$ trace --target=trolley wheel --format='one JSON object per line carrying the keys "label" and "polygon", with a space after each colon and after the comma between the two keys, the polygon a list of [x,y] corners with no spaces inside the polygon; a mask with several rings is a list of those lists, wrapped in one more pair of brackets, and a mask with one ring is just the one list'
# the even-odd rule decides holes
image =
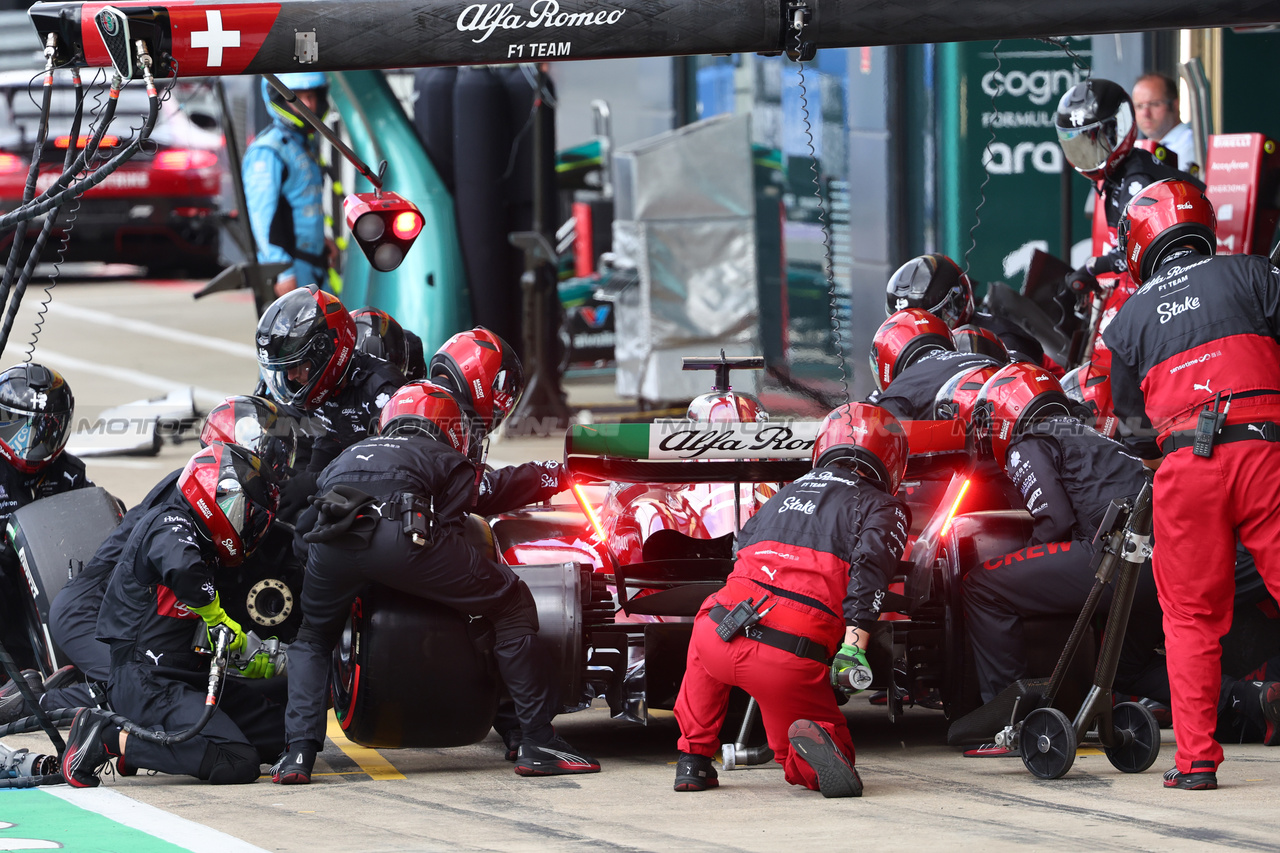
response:
{"label": "trolley wheel", "polygon": [[1076,735],[1071,722],[1063,712],[1054,707],[1033,709],[1023,721],[1020,734],[1020,744],[1023,763],[1032,774],[1042,779],[1057,779],[1066,774],[1073,764],[1077,747]]}
{"label": "trolley wheel", "polygon": [[1124,702],[1115,706],[1112,713],[1113,727],[1121,745],[1104,749],[1105,754],[1114,767],[1125,773],[1140,773],[1151,767],[1158,757],[1161,748],[1159,726],[1152,713],[1145,707],[1135,702]]}

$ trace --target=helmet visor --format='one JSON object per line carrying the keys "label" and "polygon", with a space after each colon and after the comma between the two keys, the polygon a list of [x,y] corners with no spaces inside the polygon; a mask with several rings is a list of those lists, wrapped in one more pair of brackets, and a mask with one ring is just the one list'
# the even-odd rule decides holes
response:
{"label": "helmet visor", "polygon": [[0,405],[0,438],[16,458],[29,463],[42,463],[54,457],[65,447],[71,416],[71,412],[51,413],[33,413]]}
{"label": "helmet visor", "polygon": [[229,477],[223,479],[219,486],[218,506],[232,527],[238,534],[245,553],[252,553],[265,535],[271,523],[273,515],[269,510],[250,499],[236,479]]}
{"label": "helmet visor", "polygon": [[1133,126],[1132,111],[1128,104],[1122,104],[1116,115],[1084,126],[1070,128],[1056,127],[1058,138],[1067,160],[1078,170],[1084,172],[1096,171],[1105,167],[1112,155],[1129,133]]}

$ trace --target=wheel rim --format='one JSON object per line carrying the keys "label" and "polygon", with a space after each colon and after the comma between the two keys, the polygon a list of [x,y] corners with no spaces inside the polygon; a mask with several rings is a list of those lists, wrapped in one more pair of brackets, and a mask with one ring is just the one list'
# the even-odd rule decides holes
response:
{"label": "wheel rim", "polygon": [[1160,730],[1157,722],[1147,707],[1131,702],[1117,704],[1113,710],[1113,728],[1123,744],[1103,750],[1114,767],[1124,773],[1140,773],[1152,766],[1158,757],[1160,750]]}
{"label": "wheel rim", "polygon": [[1031,773],[1039,778],[1050,779],[1059,778],[1067,772],[1073,764],[1077,747],[1074,729],[1065,714],[1054,708],[1041,708],[1033,711],[1025,718],[1020,733],[1021,753],[1024,764]]}

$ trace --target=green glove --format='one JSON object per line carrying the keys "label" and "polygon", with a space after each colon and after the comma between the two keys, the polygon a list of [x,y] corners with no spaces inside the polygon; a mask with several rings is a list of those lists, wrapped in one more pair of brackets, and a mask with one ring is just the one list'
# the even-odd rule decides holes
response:
{"label": "green glove", "polygon": [[270,678],[274,676],[276,668],[270,654],[263,650],[255,654],[248,663],[238,668],[243,677],[251,679]]}
{"label": "green glove", "polygon": [[[204,621],[208,629],[212,629],[221,625],[225,626],[233,633],[233,638],[228,647],[228,652],[235,653],[244,651],[247,643],[247,637],[239,624],[228,616],[221,606],[219,597],[216,592],[214,599],[210,604],[200,607],[188,607],[191,611],[197,613]],[[215,646],[213,639],[210,635],[210,645]]]}
{"label": "green glove", "polygon": [[[860,692],[871,684],[871,670],[867,662],[865,651],[849,643],[842,643],[831,664],[831,683],[833,687],[846,690],[852,693]],[[847,675],[848,687],[840,684],[840,674],[851,670]]]}

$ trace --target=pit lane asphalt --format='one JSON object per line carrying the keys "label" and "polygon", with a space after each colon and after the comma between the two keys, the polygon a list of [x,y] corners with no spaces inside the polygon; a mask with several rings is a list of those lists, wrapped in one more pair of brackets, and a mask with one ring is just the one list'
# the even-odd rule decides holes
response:
{"label": "pit lane asphalt", "polygon": [[[1280,815],[1275,806],[1280,777],[1280,752],[1257,745],[1228,746],[1217,792],[1164,791],[1159,774],[1173,763],[1173,744],[1166,743],[1156,764],[1144,774],[1122,775],[1098,751],[1085,749],[1063,780],[1037,781],[1017,759],[966,759],[943,744],[946,723],[937,712],[912,708],[898,725],[857,696],[846,707],[867,792],[861,799],[832,800],[786,785],[777,765],[721,773],[721,789],[696,795],[672,792],[677,729],[666,713],[647,727],[611,720],[601,707],[559,718],[556,725],[571,742],[603,762],[602,774],[525,780],[513,775],[495,735],[474,746],[443,750],[361,750],[328,740],[312,786],[284,788],[263,780],[252,786],[214,787],[175,777],[105,778],[108,789],[267,849],[280,851],[571,850],[845,850],[869,845],[899,850],[927,846],[944,850],[1075,849],[1128,850],[1277,849]],[[35,358],[63,371],[76,394],[79,416],[185,385],[210,393],[241,393],[253,385],[257,367],[236,345],[250,346],[254,312],[247,294],[223,294],[192,304],[193,283],[111,283],[59,285],[39,339]],[[89,476],[131,505],[195,449],[195,444],[165,445],[157,456],[89,460]],[[544,438],[498,441],[490,455],[506,462],[559,457],[560,442]],[[21,362],[41,292],[32,287],[2,364]],[[595,403],[610,390],[599,382],[568,385],[571,403]],[[42,752],[50,747],[42,734],[6,738],[6,744]]]}

